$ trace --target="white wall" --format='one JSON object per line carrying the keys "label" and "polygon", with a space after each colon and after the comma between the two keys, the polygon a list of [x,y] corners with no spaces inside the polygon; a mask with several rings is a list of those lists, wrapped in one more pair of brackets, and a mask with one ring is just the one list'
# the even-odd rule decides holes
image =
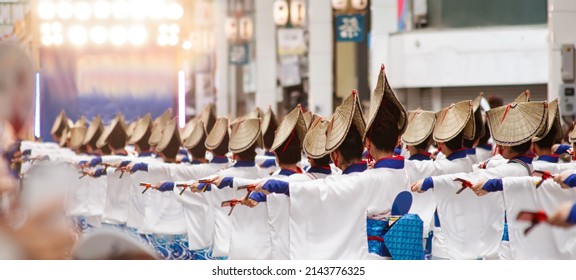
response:
{"label": "white wall", "polygon": [[548,23],[550,36],[549,37],[549,68],[548,99],[551,100],[559,96],[559,87],[563,82],[561,72],[561,53],[560,49],[562,44],[576,44],[576,1],[572,0],[548,0]]}
{"label": "white wall", "polygon": [[273,110],[277,113],[276,102],[277,67],[276,58],[276,29],[273,17],[273,0],[255,0],[255,25],[254,23],[256,43],[255,45],[256,55],[255,59],[256,65],[256,92],[255,101],[257,106],[266,111],[270,104]]}
{"label": "white wall", "polygon": [[310,110],[314,113],[327,117],[332,114],[333,100],[333,42],[332,9],[330,0],[308,0],[309,29],[309,90],[309,96]]}
{"label": "white wall", "polygon": [[390,36],[390,45],[381,48],[389,49],[387,71],[392,86],[401,88],[420,87],[443,87],[495,85],[536,84],[548,83],[548,46],[547,41],[548,29],[544,24],[535,26],[505,27],[462,29],[454,29],[443,31],[424,30],[394,34]]}

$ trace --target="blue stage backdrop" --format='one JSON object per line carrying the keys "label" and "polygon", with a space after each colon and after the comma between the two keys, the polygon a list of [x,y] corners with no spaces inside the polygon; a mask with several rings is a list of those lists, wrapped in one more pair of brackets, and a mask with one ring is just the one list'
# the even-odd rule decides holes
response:
{"label": "blue stage backdrop", "polygon": [[177,73],[174,52],[160,49],[121,50],[109,51],[98,50],[52,49],[42,49],[40,53],[41,69],[41,136],[45,141],[51,140],[50,131],[54,120],[61,110],[65,110],[68,117],[75,121],[83,115],[89,120],[99,114],[107,124],[119,112],[123,113],[128,123],[149,112],[155,117],[159,115],[171,106],[176,113],[177,87]]}

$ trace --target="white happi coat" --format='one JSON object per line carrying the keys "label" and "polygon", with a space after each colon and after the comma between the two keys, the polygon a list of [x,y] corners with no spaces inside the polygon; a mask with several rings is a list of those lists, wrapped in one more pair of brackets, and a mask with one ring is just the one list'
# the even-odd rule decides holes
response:
{"label": "white happi coat", "polygon": [[290,259],[365,259],[374,258],[368,251],[366,223],[367,216],[377,214],[390,215],[391,206],[398,193],[405,190],[408,184],[407,174],[404,169],[398,169],[379,168],[346,175],[334,175],[323,179],[305,182],[290,183]]}
{"label": "white happi coat", "polygon": [[445,239],[449,259],[476,259],[495,255],[499,250],[504,228],[504,205],[502,193],[497,192],[478,197],[473,191],[466,189],[459,194],[455,193],[462,187],[460,183],[452,181],[456,178],[462,178],[473,183],[493,178],[502,178],[508,176],[527,176],[532,172],[519,163],[508,163],[489,169],[476,171],[472,173],[462,173],[432,177],[434,182],[434,195],[438,205],[438,213]]}
{"label": "white happi coat", "polygon": [[[143,187],[139,186],[140,183],[154,183],[150,173],[139,171],[138,172],[131,174],[129,172],[124,174],[124,177],[128,175],[131,179],[130,180],[131,186],[125,186],[129,188],[129,203],[127,220],[126,225],[130,228],[140,230],[144,219],[145,209],[150,199],[149,198],[151,191],[150,189],[143,194],[142,195]],[[163,159],[151,157],[142,157],[134,161],[150,164],[157,164],[162,162]]]}
{"label": "white happi coat", "polygon": [[[186,190],[180,195],[182,188],[174,187],[173,192],[177,200],[182,204],[186,223],[189,246],[189,250],[198,250],[208,248],[213,244],[214,232],[214,208],[212,196],[213,192],[196,193]],[[229,167],[229,162],[224,163],[211,163],[192,165],[173,165],[171,172],[175,184],[182,183],[189,183],[209,176]]]}
{"label": "white happi coat", "polygon": [[[238,192],[236,188],[229,188],[218,189],[213,186],[212,193],[213,203],[215,211],[214,245],[213,254],[214,257],[224,257],[229,255],[231,239],[231,231],[233,224],[233,220],[228,214],[231,209],[220,207],[223,201],[234,199],[240,199],[245,196],[245,192]],[[258,166],[252,166],[250,167],[231,167],[216,173],[222,177],[234,177],[252,179],[263,178],[267,176]],[[251,209],[241,205],[237,205],[233,211],[232,216],[237,215],[239,212],[252,211],[245,214],[240,212],[240,216],[245,217],[267,215],[266,205],[260,204]],[[269,244],[270,240],[267,231],[268,227],[267,223],[259,226],[260,230],[253,234],[262,238],[261,242]],[[235,223],[253,223],[250,219],[245,221],[235,221]],[[255,250],[252,252],[262,258],[260,250]],[[260,247],[266,247],[266,245],[262,245]],[[250,248],[251,251],[256,248]]]}
{"label": "white happi coat", "polygon": [[[177,235],[186,234],[187,230],[182,203],[178,203],[177,199],[172,192],[163,192],[153,189],[151,189],[146,192],[149,193],[148,202],[145,207],[144,217],[140,231],[144,233],[149,233],[165,235]],[[148,165],[148,173],[150,181],[147,183],[156,184],[168,181],[175,181],[174,179],[182,180],[184,178],[172,178],[172,170],[175,169],[177,164],[171,163],[152,163]]]}
{"label": "white happi coat", "polygon": [[[107,181],[107,177],[103,176],[96,178],[86,176],[83,178],[88,178],[89,194],[88,200],[88,204],[87,223],[92,226],[97,227],[101,227],[102,218],[106,206],[107,188],[108,186]],[[113,163],[123,159],[126,156],[116,155],[108,155],[106,156],[102,156],[102,163]],[[98,166],[94,168],[103,168],[102,166]]]}
{"label": "white happi coat", "polygon": [[485,161],[489,159],[493,156],[493,151],[482,148],[476,147],[476,159],[477,159],[476,163],[480,163]]}
{"label": "white happi coat", "polygon": [[[129,176],[129,171],[124,172],[123,176],[117,168],[109,167],[106,174],[107,190],[106,201],[102,221],[109,224],[126,224],[128,218],[128,214],[130,202],[130,187],[133,183],[132,176]],[[120,159],[121,161],[128,160],[132,161],[137,160],[137,158],[125,156]]]}
{"label": "white happi coat", "polygon": [[520,211],[538,211],[542,210],[549,215],[555,212],[558,206],[566,202],[571,202],[576,201],[576,189],[563,189],[552,180],[545,180],[537,190],[535,185],[541,179],[537,177],[510,177],[502,179],[504,199],[508,218],[508,228],[510,244],[511,258],[516,260],[533,259],[548,259],[552,260],[563,259],[576,259],[576,228],[565,229],[551,226],[544,223],[538,225],[525,235],[524,230],[530,226],[530,223],[515,220]]}

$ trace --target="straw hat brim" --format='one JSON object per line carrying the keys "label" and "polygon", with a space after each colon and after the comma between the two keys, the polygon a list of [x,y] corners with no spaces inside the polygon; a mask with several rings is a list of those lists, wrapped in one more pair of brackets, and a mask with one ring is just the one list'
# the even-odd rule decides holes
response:
{"label": "straw hat brim", "polygon": [[574,127],[569,136],[569,142],[571,143],[575,143],[576,141],[576,124],[574,124]]}
{"label": "straw hat brim", "polygon": [[323,157],[328,154],[325,148],[326,146],[326,142],[327,136],[326,134],[330,121],[319,118],[310,126],[312,126],[306,135],[303,142],[303,149],[308,157],[314,159],[318,159]]}
{"label": "straw hat brim", "polygon": [[255,144],[261,147],[262,145],[262,136],[260,126],[260,120],[252,118],[242,120],[233,125],[229,144],[229,148],[230,152],[235,153],[239,153],[245,151]]}
{"label": "straw hat brim", "polygon": [[58,115],[55,120],[52,127],[51,132],[51,134],[57,134],[62,131],[62,130],[64,126],[66,120],[67,122],[67,118],[64,110],[62,110]]}
{"label": "straw hat brim", "polygon": [[326,151],[329,153],[337,149],[341,145],[349,131],[349,130],[353,123],[360,135],[365,135],[366,126],[361,109],[356,90],[343,101],[341,105],[337,107],[330,121],[330,124],[327,130]]}
{"label": "straw hat brim", "polygon": [[269,107],[267,112],[264,114],[262,122],[262,134],[266,134],[267,133],[269,129],[273,132],[277,129],[278,125],[278,121],[274,113],[271,108],[272,107]]}
{"label": "straw hat brim", "polygon": [[228,133],[228,119],[226,118],[219,118],[216,122],[214,126],[208,135],[205,141],[205,147],[209,150],[213,150],[217,148],[222,142],[225,137]]}
{"label": "straw hat brim", "polygon": [[[206,132],[209,133],[213,128],[213,126],[217,119],[215,105],[211,103],[207,106],[206,106],[201,114],[200,119],[203,123],[205,127]],[[212,127],[208,126],[212,125]]]}
{"label": "straw hat brim", "polygon": [[535,137],[532,142],[537,142],[541,140],[546,137],[553,127],[556,127],[554,138],[555,141],[559,141],[563,138],[563,134],[561,122],[559,114],[559,108],[558,99],[556,98],[548,104],[548,114],[546,127],[541,137]]}
{"label": "straw hat brim", "polygon": [[511,103],[507,106],[503,106],[489,110],[487,113],[489,128],[494,141],[497,145],[506,146],[516,146],[530,141],[535,137],[541,136],[545,129],[548,117],[547,112],[548,108],[547,104],[544,100],[543,102],[529,102]]}
{"label": "straw hat brim", "polygon": [[66,146],[67,141],[69,140],[71,135],[70,134],[70,128],[66,126],[62,132],[60,139],[59,145],[62,147]]}
{"label": "straw hat brim", "polygon": [[161,152],[165,150],[170,147],[172,147],[176,145],[179,147],[181,145],[181,141],[179,135],[177,127],[177,124],[175,120],[170,120],[166,125],[162,133],[162,136],[156,148],[157,152]]}
{"label": "straw hat brim", "polygon": [[70,140],[70,147],[76,149],[74,148],[78,148],[83,145],[83,141],[86,135],[88,129],[85,127],[73,127],[71,130],[70,135],[71,133]]}
{"label": "straw hat brim", "polygon": [[126,130],[126,135],[130,138],[134,132],[138,122],[138,120],[137,120],[133,122],[132,122],[127,126],[125,132]]}
{"label": "straw hat brim", "polygon": [[449,106],[436,113],[436,122],[434,128],[433,137],[435,141],[443,143],[451,140],[463,131],[464,131],[464,137],[468,139],[473,138],[474,134],[474,122],[472,118],[473,113],[472,110],[472,102],[469,100],[456,103]]}
{"label": "straw hat brim", "polygon": [[186,140],[191,134],[195,127],[196,123],[199,119],[200,118],[193,118],[188,121],[183,128],[179,130],[180,136],[183,142],[187,141]]}
{"label": "straw hat brim", "polygon": [[402,141],[407,145],[411,146],[415,146],[420,144],[430,137],[434,129],[435,121],[435,113],[430,111],[416,111],[408,112],[408,118],[409,122],[406,129],[404,133],[401,137]]}
{"label": "straw hat brim", "polygon": [[531,94],[529,90],[525,90],[525,91],[521,93],[521,94],[517,96],[513,102],[513,103],[526,102],[530,102],[530,98]]}
{"label": "straw hat brim", "polygon": [[138,120],[135,125],[133,132],[131,136],[129,136],[128,143],[128,144],[133,145],[141,141],[143,137],[147,134],[147,132],[151,130],[152,124],[151,115],[148,113],[143,117]]}
{"label": "straw hat brim", "polygon": [[86,145],[92,141],[94,137],[99,137],[104,129],[101,118],[100,116],[95,116],[90,124],[84,139],[82,143],[84,145]]}
{"label": "straw hat brim", "polygon": [[203,120],[197,120],[197,121],[193,128],[192,132],[184,142],[183,144],[186,149],[191,149],[195,147],[200,144],[202,139],[205,137],[206,133],[205,126],[202,121]]}
{"label": "straw hat brim", "polygon": [[291,135],[294,130],[301,144],[304,139],[306,135],[306,125],[301,109],[300,105],[299,105],[294,109],[287,115],[284,118],[277,129],[271,149],[273,151],[277,149],[283,145],[285,141],[287,141]]}
{"label": "straw hat brim", "polygon": [[482,91],[478,96],[478,97],[475,98],[473,102],[473,111],[475,112],[480,108],[482,99],[484,95]]}
{"label": "straw hat brim", "polygon": [[[384,71],[384,66],[382,66],[379,75],[376,87],[371,97],[370,106],[368,114],[366,120],[366,129],[363,135],[363,138],[366,137],[366,134],[374,123],[379,111],[382,110],[386,110],[387,106],[393,106],[397,107],[400,112],[400,114],[397,125],[399,131],[399,135],[403,134],[406,128],[407,122],[407,115],[405,110],[397,98],[395,94],[390,86]],[[385,106],[381,108],[384,99],[390,102],[386,102]]]}
{"label": "straw hat brim", "polygon": [[113,133],[119,133],[126,134],[126,133],[122,127],[121,123],[122,119],[122,117],[119,113],[116,117],[105,130],[104,132],[99,139],[96,145],[99,148],[101,148],[107,145],[108,145],[110,137]]}

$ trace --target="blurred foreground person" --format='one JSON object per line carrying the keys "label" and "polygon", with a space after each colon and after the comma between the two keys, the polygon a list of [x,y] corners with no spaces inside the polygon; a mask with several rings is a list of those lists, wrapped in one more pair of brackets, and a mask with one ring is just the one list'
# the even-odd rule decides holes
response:
{"label": "blurred foreground person", "polygon": [[[0,259],[68,259],[76,236],[68,225],[55,224],[56,218],[63,215],[63,204],[59,202],[47,203],[38,207],[36,212],[22,215],[23,211],[19,211],[19,198],[17,181],[10,173],[8,169],[10,163],[6,157],[1,157],[0,163]],[[17,146],[19,136],[27,134],[26,124],[32,115],[34,84],[34,71],[32,63],[27,55],[16,45],[4,42],[0,47],[0,101],[0,150],[4,156],[7,146]],[[9,131],[13,133],[9,136],[4,135]],[[17,143],[8,143],[8,141]]]}

